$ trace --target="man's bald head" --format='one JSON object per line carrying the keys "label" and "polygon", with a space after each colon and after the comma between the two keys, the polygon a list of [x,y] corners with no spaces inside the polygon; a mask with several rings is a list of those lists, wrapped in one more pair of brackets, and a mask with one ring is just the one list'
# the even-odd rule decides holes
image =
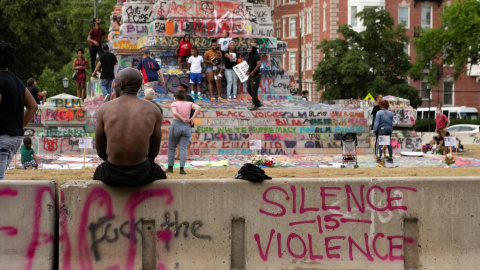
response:
{"label": "man's bald head", "polygon": [[136,69],[131,68],[127,68],[120,71],[117,75],[115,81],[115,90],[118,96],[125,94],[136,95],[139,90],[142,86],[143,78],[142,74]]}

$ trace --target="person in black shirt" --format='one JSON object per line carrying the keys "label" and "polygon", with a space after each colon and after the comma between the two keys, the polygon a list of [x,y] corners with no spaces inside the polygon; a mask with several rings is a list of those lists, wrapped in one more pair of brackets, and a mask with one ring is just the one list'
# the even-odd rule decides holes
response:
{"label": "person in black shirt", "polygon": [[[376,114],[380,109],[379,103],[383,100],[383,95],[378,93],[377,93],[375,97],[375,105],[371,113],[373,117],[372,121],[372,125],[371,129],[373,130],[373,127],[375,122]],[[376,139],[374,151],[375,159],[377,159],[378,155],[378,144],[377,146],[378,139],[378,135],[376,135]]]}
{"label": "person in black shirt", "polygon": [[7,68],[13,65],[15,56],[14,49],[11,44],[1,41],[0,44],[0,180],[4,180],[5,172],[16,153],[22,142],[22,136],[25,134],[23,128],[30,122],[38,108],[38,107],[33,97],[18,77]]}
{"label": "person in black shirt", "polygon": [[248,49],[249,54],[247,61],[249,68],[245,75],[249,75],[247,82],[247,91],[252,98],[252,106],[247,109],[252,110],[256,110],[264,105],[259,101],[258,96],[258,89],[260,84],[261,78],[260,68],[261,64],[261,59],[257,48],[255,43],[251,43]]}
{"label": "person in black shirt", "polygon": [[113,80],[115,79],[114,68],[118,63],[116,56],[113,53],[109,52],[109,48],[107,44],[103,44],[102,48],[104,52],[100,57],[99,63],[97,65],[93,73],[92,74],[92,78],[101,67],[102,69],[100,78],[101,82],[100,87],[104,96],[104,101],[106,102],[110,100],[110,97]]}
{"label": "person in black shirt", "polygon": [[29,78],[27,81],[27,89],[28,89],[35,100],[37,104],[45,104],[46,94],[47,96],[47,91],[38,91],[40,90],[36,87],[37,83],[35,79],[33,78]]}

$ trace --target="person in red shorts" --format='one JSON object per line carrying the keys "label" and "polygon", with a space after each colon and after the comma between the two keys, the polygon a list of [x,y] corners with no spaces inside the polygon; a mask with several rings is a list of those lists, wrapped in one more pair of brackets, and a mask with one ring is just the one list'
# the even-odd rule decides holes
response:
{"label": "person in red shorts", "polygon": [[77,97],[81,98],[82,102],[83,101],[85,92],[86,72],[86,68],[87,70],[89,65],[88,60],[87,60],[83,57],[84,53],[84,49],[78,49],[77,51],[77,55],[78,57],[74,60],[72,69],[76,70],[77,74],[75,81],[76,81],[77,91]]}

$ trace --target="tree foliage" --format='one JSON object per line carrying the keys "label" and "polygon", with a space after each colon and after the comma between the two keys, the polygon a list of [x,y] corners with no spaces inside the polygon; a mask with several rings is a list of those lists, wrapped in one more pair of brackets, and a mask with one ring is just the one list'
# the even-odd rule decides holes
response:
{"label": "tree foliage", "polygon": [[[14,66],[10,68],[25,84],[28,77],[36,77],[40,90],[48,90],[48,98],[57,93],[63,93],[64,89],[61,80],[65,77],[70,78],[73,73],[72,64],[76,49],[81,48],[85,50],[85,57],[89,59],[87,36],[89,31],[92,27],[94,8],[93,0],[51,0],[47,1],[39,0],[0,0],[0,39],[10,43],[16,48],[16,57]],[[108,33],[110,17],[117,0],[98,0],[98,16],[103,22],[102,28]],[[73,94],[74,82],[70,80],[70,90]]]}
{"label": "tree foliage", "polygon": [[474,61],[478,61],[480,48],[480,1],[476,0],[457,0],[450,5],[444,5],[444,13],[441,14],[441,18],[442,26],[429,29],[425,29],[421,31],[421,37],[415,38],[414,43],[416,54],[416,59],[411,71],[412,77],[416,79],[423,79],[424,75],[422,71],[429,66],[427,79],[431,85],[437,85],[439,69],[443,69],[443,65],[451,65],[454,71],[453,76],[455,80],[466,71],[467,63]]}
{"label": "tree foliage", "polygon": [[400,25],[394,28],[394,21],[389,12],[381,9],[373,7],[365,9],[357,14],[357,18],[361,21],[367,30],[357,33],[350,25],[340,25],[338,32],[343,35],[343,39],[325,40],[316,48],[321,50],[325,56],[314,71],[313,78],[318,84],[318,89],[326,89],[322,94],[322,99],[345,99],[363,97],[369,93],[373,94],[378,93],[392,95],[409,99],[412,106],[416,107],[422,103],[418,95],[418,90],[409,85],[407,79],[408,72],[411,67],[410,58],[404,51],[405,47],[409,42],[409,38],[405,33],[405,28]]}

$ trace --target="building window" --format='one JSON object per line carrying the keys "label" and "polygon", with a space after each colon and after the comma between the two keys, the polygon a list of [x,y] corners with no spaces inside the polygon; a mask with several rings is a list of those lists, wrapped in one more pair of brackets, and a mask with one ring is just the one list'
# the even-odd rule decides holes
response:
{"label": "building window", "polygon": [[288,0],[289,3],[295,3],[297,1],[295,0]]}
{"label": "building window", "polygon": [[351,26],[357,26],[357,17],[356,19],[357,11],[357,6],[351,6]]}
{"label": "building window", "polygon": [[409,43],[406,43],[404,47],[404,53],[410,56],[410,47]]}
{"label": "building window", "polygon": [[451,81],[444,81],[443,86],[444,87],[443,102],[444,105],[453,105],[453,82]]}
{"label": "building window", "polygon": [[428,82],[421,82],[421,98],[424,99],[429,99],[430,97],[428,93],[428,89],[427,88]]}
{"label": "building window", "polygon": [[421,10],[421,25],[422,29],[430,29],[431,27],[431,7],[422,7]]}
{"label": "building window", "polygon": [[285,38],[286,36],[286,20],[284,17],[283,21],[283,25],[282,38]]}
{"label": "building window", "polygon": [[295,72],[296,64],[296,53],[294,52],[289,52],[289,71],[291,71]]}
{"label": "building window", "polygon": [[307,48],[306,54],[307,53],[306,59],[307,69],[311,69],[312,67],[312,48]]}
{"label": "building window", "polygon": [[280,37],[281,37],[281,20],[277,20],[276,23],[276,28],[277,36]]}
{"label": "building window", "polygon": [[311,12],[307,12],[307,27],[306,31],[307,33],[311,33],[312,31],[312,16]]}
{"label": "building window", "polygon": [[285,70],[286,66],[286,53],[284,53],[282,57],[282,66]]}
{"label": "building window", "polygon": [[403,25],[407,28],[409,28],[409,8],[407,7],[399,7],[398,14],[398,23],[399,25]]}
{"label": "building window", "polygon": [[304,17],[305,16],[300,16],[300,27],[302,35],[305,33]]}
{"label": "building window", "polygon": [[289,37],[295,37],[296,27],[296,18],[290,18],[289,21]]}
{"label": "building window", "polygon": [[326,31],[327,25],[327,20],[326,16],[327,16],[326,8],[323,8],[323,31]]}

